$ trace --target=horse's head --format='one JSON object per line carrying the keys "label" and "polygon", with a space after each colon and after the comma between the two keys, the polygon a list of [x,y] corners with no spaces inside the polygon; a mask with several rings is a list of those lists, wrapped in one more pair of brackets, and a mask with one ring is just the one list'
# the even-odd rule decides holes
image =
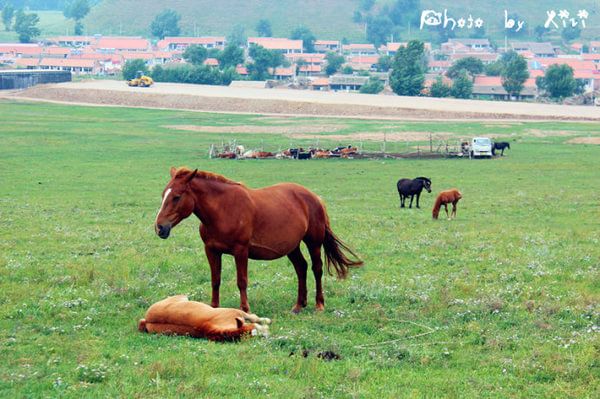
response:
{"label": "horse's head", "polygon": [[431,181],[429,178],[423,177],[418,177],[417,179],[421,181],[422,181],[423,186],[429,194],[430,192],[431,194]]}
{"label": "horse's head", "polygon": [[170,172],[171,174],[171,179],[163,191],[161,207],[157,215],[155,222],[155,231],[160,238],[164,239],[169,238],[170,230],[194,211],[194,199],[192,194],[189,189],[191,180],[197,175],[198,170],[191,171],[186,169],[182,169],[178,170],[172,167]]}

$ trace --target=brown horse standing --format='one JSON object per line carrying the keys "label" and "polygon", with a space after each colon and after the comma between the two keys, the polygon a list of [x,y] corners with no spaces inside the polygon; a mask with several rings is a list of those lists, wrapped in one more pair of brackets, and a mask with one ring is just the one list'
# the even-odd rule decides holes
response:
{"label": "brown horse standing", "polygon": [[[456,213],[457,205],[458,201],[462,198],[462,195],[458,189],[451,189],[440,192],[436,199],[432,213],[433,219],[438,219],[439,212],[442,204],[445,208],[445,210],[449,220],[453,217],[456,217]],[[447,204],[452,203],[452,207],[453,205],[451,216],[448,213],[448,209]]]}
{"label": "brown horse standing", "polygon": [[164,239],[168,238],[171,229],[193,213],[201,220],[200,233],[211,269],[212,295],[211,306],[218,307],[221,276],[221,258],[224,253],[234,256],[237,272],[237,284],[240,291],[240,309],[249,312],[247,296],[247,273],[248,259],[271,260],[287,256],[294,266],[298,277],[298,297],[292,311],[299,312],[307,303],[306,277],[308,265],[300,250],[301,240],[306,244],[312,261],[312,268],[316,282],[316,310],[324,310],[324,299],[322,289],[322,270],[321,247],[324,248],[328,272],[334,268],[339,279],[347,276],[348,268],[362,265],[362,260],[350,260],[343,251],[357,257],[331,230],[325,207],[317,195],[297,184],[285,183],[259,189],[252,189],[216,174],[183,168],[171,168],[171,179],[163,191],[162,203],[155,222],[155,229],[158,236]]}

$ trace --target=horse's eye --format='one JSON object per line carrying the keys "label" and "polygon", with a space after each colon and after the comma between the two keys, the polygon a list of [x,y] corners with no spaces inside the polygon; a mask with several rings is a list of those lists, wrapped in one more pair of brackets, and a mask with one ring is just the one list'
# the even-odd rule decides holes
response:
{"label": "horse's eye", "polygon": [[178,202],[181,197],[182,196],[174,196],[173,198],[173,202]]}

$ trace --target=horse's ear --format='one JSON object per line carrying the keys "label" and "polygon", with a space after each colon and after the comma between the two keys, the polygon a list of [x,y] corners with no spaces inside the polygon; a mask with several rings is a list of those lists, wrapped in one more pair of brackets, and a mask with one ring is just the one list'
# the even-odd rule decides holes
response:
{"label": "horse's ear", "polygon": [[175,167],[171,167],[170,170],[170,174],[171,178],[174,178],[176,174],[177,169]]}
{"label": "horse's ear", "polygon": [[186,184],[193,180],[193,178],[197,175],[198,169],[195,169],[186,179]]}
{"label": "horse's ear", "polygon": [[236,317],[235,319],[237,327],[238,328],[242,328],[244,325],[244,319],[241,317]]}

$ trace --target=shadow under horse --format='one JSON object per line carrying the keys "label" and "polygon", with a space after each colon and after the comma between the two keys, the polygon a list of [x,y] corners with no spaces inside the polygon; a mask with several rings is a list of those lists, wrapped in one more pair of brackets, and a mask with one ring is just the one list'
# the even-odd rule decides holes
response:
{"label": "shadow under horse", "polygon": [[424,177],[418,177],[414,179],[402,178],[397,183],[397,187],[400,198],[400,204],[401,208],[405,208],[405,201],[408,196],[410,196],[410,201],[409,208],[412,208],[413,199],[416,194],[416,208],[420,208],[419,203],[419,199],[423,188],[430,193],[431,191],[431,179]]}

